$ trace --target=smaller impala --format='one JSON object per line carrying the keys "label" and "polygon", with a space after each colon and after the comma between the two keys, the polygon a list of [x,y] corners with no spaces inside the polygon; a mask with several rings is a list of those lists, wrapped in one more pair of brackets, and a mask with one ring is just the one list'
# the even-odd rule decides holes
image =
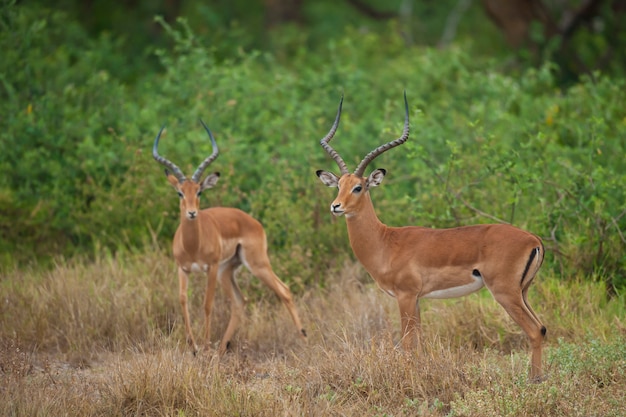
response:
{"label": "smaller impala", "polygon": [[486,286],[496,300],[528,336],[532,350],[530,377],[534,382],[542,379],[542,343],[547,330],[527,302],[527,292],[544,259],[544,248],[540,238],[530,233],[506,224],[488,224],[442,229],[413,226],[399,227],[388,227],[377,218],[370,196],[370,189],[380,185],[386,173],[385,169],[376,169],[364,178],[366,166],[384,152],[405,142],[409,135],[409,112],[405,94],[405,122],[402,136],[371,151],[351,174],[342,158],[328,143],[333,137],[339,124],[342,106],[342,99],[333,125],[320,144],[339,166],[341,176],[319,169],[316,174],[327,187],[338,187],[338,195],[329,207],[334,216],[345,215],[350,244],[355,255],[382,290],[397,300],[401,319],[403,347],[408,350],[418,345],[420,329],[419,298],[452,298],[467,295]]}
{"label": "smaller impala", "polygon": [[235,272],[241,264],[245,265],[250,271],[276,293],[288,310],[301,338],[306,338],[306,333],[301,324],[290,290],[273,272],[267,253],[267,242],[265,232],[261,224],[251,216],[236,208],[216,207],[201,210],[199,201],[202,191],[214,187],[218,180],[219,173],[213,173],[200,180],[204,171],[218,156],[217,144],[209,128],[201,121],[211,140],[213,151],[198,167],[190,179],[187,179],[180,169],[173,163],[159,155],[157,151],[160,137],[164,127],[159,132],[154,142],[153,156],[156,161],[166,167],[165,173],[168,181],[176,191],[180,199],[180,223],[173,240],[173,253],[178,267],[179,295],[185,325],[187,342],[193,350],[194,356],[198,350],[191,328],[188,307],[187,289],[189,273],[200,272],[206,275],[207,281],[204,299],[204,342],[206,347],[210,347],[210,324],[211,312],[217,280],[230,300],[231,316],[218,350],[221,355],[230,347],[230,341],[244,314],[244,299],[235,280]]}

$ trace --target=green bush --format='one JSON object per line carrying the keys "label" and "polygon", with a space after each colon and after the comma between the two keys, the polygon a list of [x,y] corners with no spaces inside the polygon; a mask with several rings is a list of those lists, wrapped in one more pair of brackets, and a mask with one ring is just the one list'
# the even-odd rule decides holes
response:
{"label": "green bush", "polygon": [[110,187],[128,168],[126,161],[120,158],[117,150],[118,138],[111,133],[125,122],[125,89],[100,68],[114,46],[106,39],[90,41],[77,25],[67,20],[62,12],[46,11],[37,14],[26,8],[7,8],[0,40],[4,56],[0,65],[1,91],[0,110],[4,116],[0,123],[0,168],[3,173],[0,179],[0,214],[3,233],[0,248],[6,252],[34,251],[36,255],[53,252],[73,252],[72,247],[87,240],[76,221],[77,214],[89,209],[93,199],[94,187]]}
{"label": "green bush", "polygon": [[[0,119],[0,225],[5,261],[30,259],[32,251],[40,255],[88,253],[97,248],[137,247],[155,239],[167,246],[177,225],[177,199],[150,154],[155,133],[166,124],[160,152],[190,174],[212,148],[198,120],[203,119],[214,132],[221,154],[210,169],[223,172],[218,186],[206,195],[204,204],[236,206],[248,211],[265,225],[278,273],[290,282],[323,284],[327,278],[321,274],[352,257],[343,220],[332,218],[327,208],[336,191],[326,189],[315,176],[315,169],[337,169],[318,143],[331,126],[341,94],[345,96],[341,125],[333,142],[352,170],[369,150],[400,135],[403,121],[402,93],[406,89],[410,106],[412,133],[408,143],[379,157],[371,166],[388,168],[385,184],[372,192],[381,220],[390,225],[417,224],[440,227],[505,220],[543,236],[549,254],[546,265],[565,277],[602,277],[611,289],[626,287],[624,164],[624,81],[596,74],[567,89],[559,89],[555,74],[559,69],[549,64],[514,75],[500,73],[497,63],[474,58],[458,46],[445,49],[407,48],[393,26],[383,34],[346,30],[347,35],[312,49],[297,48],[287,63],[268,53],[238,51],[227,58],[206,36],[194,33],[183,19],[172,27],[160,21],[175,47],[157,51],[163,73],[148,73],[129,87],[102,70],[116,60],[115,41],[104,37],[91,41],[59,11],[42,15],[24,7],[10,9],[7,27],[0,35],[0,44],[10,55],[0,63],[2,113],[12,116]],[[12,71],[14,65],[26,66],[27,72]],[[296,34],[285,42],[299,42]]]}

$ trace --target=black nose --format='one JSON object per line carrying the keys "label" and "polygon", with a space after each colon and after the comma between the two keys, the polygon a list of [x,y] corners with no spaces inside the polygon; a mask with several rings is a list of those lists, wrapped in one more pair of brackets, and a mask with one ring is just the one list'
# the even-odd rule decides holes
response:
{"label": "black nose", "polygon": [[340,207],[340,204],[333,204],[332,206],[331,204],[331,209],[334,210]]}

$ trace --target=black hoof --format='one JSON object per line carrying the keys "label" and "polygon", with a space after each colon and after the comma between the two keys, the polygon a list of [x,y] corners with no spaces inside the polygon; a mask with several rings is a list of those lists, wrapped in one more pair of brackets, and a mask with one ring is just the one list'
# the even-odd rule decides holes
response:
{"label": "black hoof", "polygon": [[542,376],[537,376],[533,378],[530,378],[530,382],[533,384],[539,384],[544,382],[548,379],[547,375],[540,375]]}

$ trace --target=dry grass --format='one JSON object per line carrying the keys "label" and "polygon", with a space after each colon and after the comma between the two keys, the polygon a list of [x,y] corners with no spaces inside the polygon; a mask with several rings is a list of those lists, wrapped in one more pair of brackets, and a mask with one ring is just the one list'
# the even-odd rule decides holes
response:
{"label": "dry grass", "polygon": [[[3,273],[0,283],[0,416],[102,416],[119,415],[164,416],[416,416],[514,416],[518,415],[583,416],[625,416],[624,393],[626,378],[625,318],[623,300],[606,301],[592,284],[563,284],[540,276],[529,298],[550,330],[544,362],[550,377],[542,384],[528,384],[528,352],[526,338],[486,292],[455,300],[423,302],[424,346],[412,355],[395,348],[399,336],[395,301],[377,290],[358,264],[346,264],[329,289],[311,289],[297,295],[297,302],[310,337],[307,344],[300,342],[288,314],[269,292],[259,288],[242,272],[239,281],[248,298],[247,317],[236,336],[233,351],[220,359],[208,351],[195,358],[186,350],[177,297],[173,262],[157,249],[151,253],[106,257],[89,262],[61,262],[50,272],[22,270]],[[219,292],[214,311],[214,342],[224,330],[229,310]],[[201,325],[201,278],[194,281],[192,320],[198,332]]]}

